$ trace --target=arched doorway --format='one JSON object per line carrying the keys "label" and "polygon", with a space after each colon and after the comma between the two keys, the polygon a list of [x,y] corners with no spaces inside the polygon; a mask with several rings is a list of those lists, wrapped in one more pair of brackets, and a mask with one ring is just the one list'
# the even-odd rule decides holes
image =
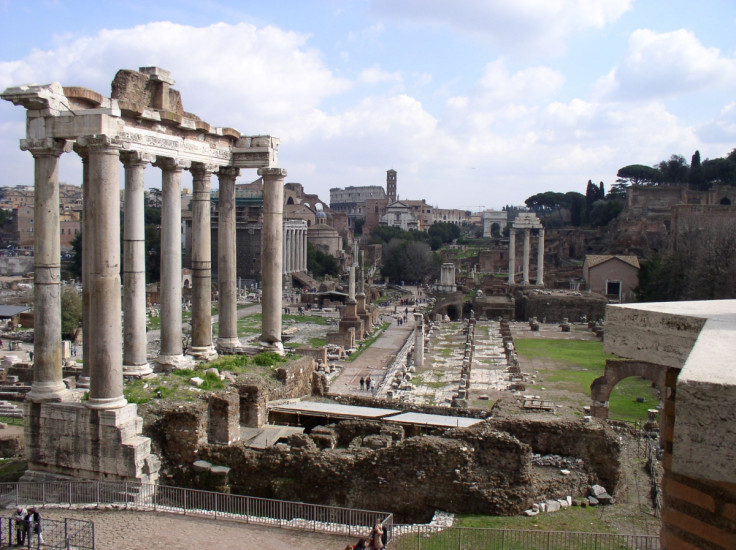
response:
{"label": "arched doorway", "polygon": [[614,360],[607,360],[604,375],[594,380],[591,386],[591,415],[597,418],[604,419],[608,418],[609,412],[609,398],[614,387],[623,379],[636,376],[649,380],[659,389],[660,395],[664,395],[666,371],[661,365],[638,361]]}

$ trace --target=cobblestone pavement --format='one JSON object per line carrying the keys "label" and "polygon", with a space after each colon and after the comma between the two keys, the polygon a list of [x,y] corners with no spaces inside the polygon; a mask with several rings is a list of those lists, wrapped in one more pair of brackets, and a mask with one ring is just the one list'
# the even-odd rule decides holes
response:
{"label": "cobblestone pavement", "polygon": [[95,549],[100,550],[146,550],[150,549],[185,550],[213,549],[222,550],[289,550],[298,549],[343,550],[347,544],[355,544],[358,537],[332,536],[304,531],[250,525],[238,522],[162,513],[122,511],[41,509],[42,518],[61,520],[71,518],[93,521],[95,533]]}

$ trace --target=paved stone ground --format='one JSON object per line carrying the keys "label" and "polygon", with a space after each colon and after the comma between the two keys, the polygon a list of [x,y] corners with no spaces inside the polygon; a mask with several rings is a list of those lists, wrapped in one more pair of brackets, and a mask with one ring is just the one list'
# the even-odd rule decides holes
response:
{"label": "paved stone ground", "polygon": [[236,522],[163,513],[116,511],[41,509],[42,518],[55,519],[73,518],[93,521],[95,532],[95,549],[100,550],[144,550],[158,548],[170,550],[216,549],[221,550],[282,550],[305,549],[343,550],[347,544],[355,544],[358,537],[332,536],[305,531],[257,526]]}

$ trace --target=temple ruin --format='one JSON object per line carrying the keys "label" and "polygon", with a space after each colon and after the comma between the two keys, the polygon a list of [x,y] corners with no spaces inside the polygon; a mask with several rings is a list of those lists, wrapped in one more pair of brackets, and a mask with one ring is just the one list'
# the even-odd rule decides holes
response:
{"label": "temple ruin", "polygon": [[[192,356],[203,360],[241,348],[237,334],[234,183],[242,169],[257,169],[264,182],[263,207],[263,322],[261,340],[266,349],[282,351],[280,306],[282,264],[295,267],[304,260],[295,254],[283,257],[283,187],[286,171],[278,166],[278,139],[270,136],[246,136],[231,128],[214,127],[184,109],[182,99],[168,70],[145,66],[138,71],[120,70],[114,78],[110,98],[86,88],[63,86],[59,83],[13,87],[3,91],[1,98],[26,108],[27,132],[20,147],[33,155],[35,175],[34,292],[35,350],[32,388],[25,403],[25,435],[29,468],[25,479],[57,478],[67,476],[96,479],[125,479],[156,482],[160,463],[150,450],[150,439],[141,436],[142,423],[135,406],[123,397],[123,376],[138,376],[151,372],[146,356],[143,218],[143,173],[148,164],[161,170],[162,204],[161,245],[161,348],[154,368],[167,371],[191,364],[192,357],[183,355],[181,292],[181,171],[189,169],[193,176],[192,269]],[[58,166],[60,156],[73,150],[83,164],[83,279],[84,369],[79,383],[89,385],[89,400],[75,403],[62,379],[60,304],[60,243]],[[220,305],[218,342],[211,341],[211,301],[210,185],[213,173],[219,179],[219,221],[217,267]],[[125,168],[125,219],[122,252],[124,268],[121,294],[120,200],[119,163]],[[304,232],[288,227],[287,240],[296,242]]]}

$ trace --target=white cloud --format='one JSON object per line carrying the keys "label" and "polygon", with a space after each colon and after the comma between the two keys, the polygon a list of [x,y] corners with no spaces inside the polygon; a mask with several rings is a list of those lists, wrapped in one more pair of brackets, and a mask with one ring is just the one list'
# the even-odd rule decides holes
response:
{"label": "white cloud", "polygon": [[631,34],[629,41],[628,50],[620,63],[597,83],[598,94],[603,97],[628,100],[664,97],[699,91],[708,88],[725,85],[732,86],[736,83],[736,57],[724,56],[717,48],[706,48],[692,32],[684,29],[666,33],[657,33],[651,30],[641,29]]}
{"label": "white cloud", "polygon": [[460,33],[493,42],[512,51],[550,55],[564,52],[566,38],[572,32],[589,27],[600,28],[616,20],[631,7],[633,0],[516,0],[453,1],[439,0],[372,0],[372,11],[379,16],[399,18],[413,25],[424,24],[449,28]]}
{"label": "white cloud", "polygon": [[359,81],[368,84],[375,84],[385,82],[390,82],[400,84],[402,81],[402,75],[398,72],[391,73],[383,70],[377,65],[375,65],[362,71],[359,76]]}

